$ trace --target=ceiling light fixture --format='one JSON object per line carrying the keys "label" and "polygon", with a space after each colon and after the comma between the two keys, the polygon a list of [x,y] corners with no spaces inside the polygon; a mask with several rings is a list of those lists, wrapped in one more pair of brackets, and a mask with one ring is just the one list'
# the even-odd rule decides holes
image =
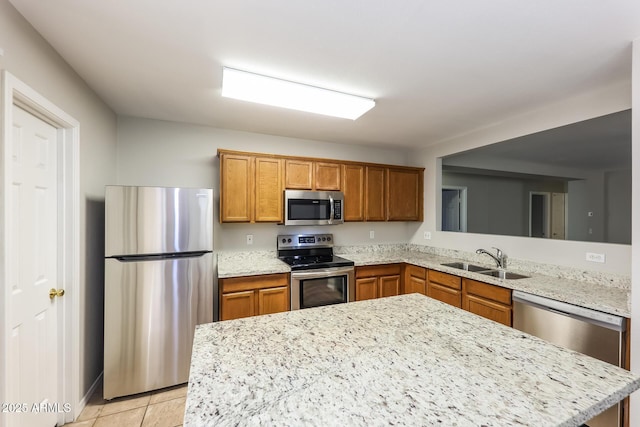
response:
{"label": "ceiling light fixture", "polygon": [[222,96],[252,102],[292,109],[354,120],[375,106],[375,100],[321,88],[265,76],[226,67],[223,67],[223,75]]}

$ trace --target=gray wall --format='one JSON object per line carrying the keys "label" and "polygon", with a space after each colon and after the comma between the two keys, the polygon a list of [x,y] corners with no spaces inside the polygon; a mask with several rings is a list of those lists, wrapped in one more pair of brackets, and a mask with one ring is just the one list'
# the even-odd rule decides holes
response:
{"label": "gray wall", "polygon": [[[297,139],[171,122],[121,116],[118,120],[118,137],[117,184],[201,187],[213,188],[216,199],[214,238],[215,248],[221,250],[275,250],[275,241],[278,234],[321,231],[334,233],[336,245],[406,242],[409,236],[406,223],[396,222],[348,223],[331,227],[289,227],[273,224],[219,224],[218,216],[219,190],[219,160],[216,155],[218,148],[233,150],[286,155],[291,155],[403,165],[407,165],[407,151],[400,149],[386,149]],[[246,243],[246,234],[254,235],[254,243],[250,247]],[[375,239],[369,239],[369,233],[372,229],[375,233]]]}
{"label": "gray wall", "polygon": [[605,203],[606,215],[606,237],[609,242],[616,243],[631,244],[632,209],[631,205],[632,183],[632,170],[627,171],[616,171],[608,172],[605,176],[606,199]]}
{"label": "gray wall", "polygon": [[537,180],[474,174],[443,172],[442,177],[442,185],[467,187],[467,233],[478,233],[517,236],[529,236],[529,192],[533,191],[542,192],[565,192],[564,183],[555,181]]}
{"label": "gray wall", "polygon": [[40,36],[6,0],[0,0],[0,48],[4,50],[4,55],[0,57],[0,70],[4,68],[80,122],[80,218],[81,222],[80,253],[80,364],[81,376],[79,385],[81,396],[86,392],[102,371],[103,292],[103,258],[104,254],[103,217],[104,185],[115,179],[116,141],[116,115],[87,87],[84,82]]}

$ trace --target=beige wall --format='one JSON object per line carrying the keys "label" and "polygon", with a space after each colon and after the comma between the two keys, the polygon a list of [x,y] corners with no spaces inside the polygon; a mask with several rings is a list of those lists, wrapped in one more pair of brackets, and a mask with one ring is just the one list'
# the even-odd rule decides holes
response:
{"label": "beige wall", "polygon": [[[219,163],[216,153],[219,148],[232,150],[350,160],[403,165],[407,164],[407,151],[399,149],[384,149],[289,138],[163,121],[126,117],[120,117],[118,123],[118,168],[116,184],[125,185],[179,186],[213,188],[216,199],[214,243],[217,250],[275,250],[275,241],[278,234],[305,232],[334,232],[336,245],[405,242],[408,237],[406,223],[350,223],[329,227],[294,227],[271,224],[219,224],[218,217],[219,183]],[[246,234],[254,235],[254,243],[250,246],[246,245]],[[375,231],[375,239],[369,239],[369,230]]]}
{"label": "beige wall", "polygon": [[5,52],[0,58],[0,69],[5,69],[80,122],[80,233],[80,267],[81,271],[80,284],[80,398],[84,395],[102,371],[103,289],[103,258],[104,254],[103,217],[104,184],[115,179],[115,166],[116,116],[86,85],[83,81],[19,14],[7,0],[0,0],[0,48]]}

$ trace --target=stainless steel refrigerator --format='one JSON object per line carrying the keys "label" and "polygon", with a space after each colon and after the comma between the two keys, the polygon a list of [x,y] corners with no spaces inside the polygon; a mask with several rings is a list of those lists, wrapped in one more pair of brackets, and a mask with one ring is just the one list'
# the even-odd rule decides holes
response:
{"label": "stainless steel refrigerator", "polygon": [[187,382],[195,325],[214,321],[213,196],[211,189],[115,186],[107,186],[105,197],[105,284],[104,349],[104,399],[134,394]]}

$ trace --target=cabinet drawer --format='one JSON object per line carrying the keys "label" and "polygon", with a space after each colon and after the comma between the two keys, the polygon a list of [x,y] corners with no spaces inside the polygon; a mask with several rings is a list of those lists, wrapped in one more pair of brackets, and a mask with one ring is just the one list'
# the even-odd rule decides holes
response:
{"label": "cabinet drawer", "polygon": [[427,271],[425,268],[412,265],[407,265],[406,270],[406,272],[407,276],[414,277],[421,279],[426,280],[427,275]]}
{"label": "cabinet drawer", "polygon": [[356,278],[369,277],[385,276],[394,275],[399,275],[401,271],[401,264],[386,264],[384,265],[362,266],[356,268],[355,274]]}
{"label": "cabinet drawer", "polygon": [[239,292],[243,291],[270,288],[284,286],[288,286],[289,282],[289,278],[287,273],[276,274],[225,278],[219,280],[220,289],[219,293]]}
{"label": "cabinet drawer", "polygon": [[502,304],[511,305],[512,291],[509,289],[465,278],[463,279],[466,293],[476,295],[484,298],[502,303]]}
{"label": "cabinet drawer", "polygon": [[430,283],[432,282],[455,289],[460,290],[461,288],[461,279],[460,277],[448,274],[433,270],[429,270],[428,275],[428,280]]}

